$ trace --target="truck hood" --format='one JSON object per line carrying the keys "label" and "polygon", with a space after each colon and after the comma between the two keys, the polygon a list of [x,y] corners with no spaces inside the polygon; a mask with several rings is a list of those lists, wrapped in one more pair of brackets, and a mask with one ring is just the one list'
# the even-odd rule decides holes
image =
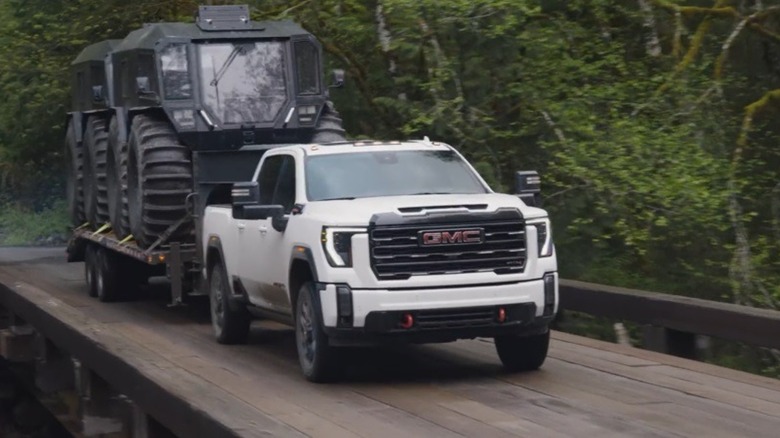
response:
{"label": "truck hood", "polygon": [[519,210],[525,219],[530,219],[546,217],[548,212],[542,209],[528,206],[516,196],[504,194],[489,193],[489,194],[428,195],[362,198],[351,200],[315,201],[305,205],[303,214],[310,218],[315,218],[325,225],[348,226],[367,226],[375,214],[394,212],[401,214],[401,210],[416,209],[430,208],[434,210],[449,207],[487,205],[486,209],[475,210],[475,212],[488,212],[503,208],[515,208]]}

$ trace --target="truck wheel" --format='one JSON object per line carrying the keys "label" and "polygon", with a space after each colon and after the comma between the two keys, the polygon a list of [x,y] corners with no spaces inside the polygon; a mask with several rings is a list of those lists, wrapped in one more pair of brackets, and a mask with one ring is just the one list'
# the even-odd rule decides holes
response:
{"label": "truck wheel", "polygon": [[91,297],[97,297],[96,280],[96,247],[92,244],[87,244],[85,251],[84,265],[85,269],[85,282],[87,286],[88,295]]}
{"label": "truck wheel", "polygon": [[541,367],[546,358],[548,350],[550,335],[549,329],[547,333],[529,336],[501,336],[495,338],[495,344],[498,355],[506,369],[513,372],[518,371],[528,371],[535,370]]}
{"label": "truck wheel", "polygon": [[130,234],[127,209],[127,152],[128,148],[126,142],[122,144],[119,143],[118,123],[115,115],[109,125],[109,132],[106,165],[106,178],[108,209],[109,219],[115,234],[119,239],[123,239]]}
{"label": "truck wheel", "polygon": [[99,247],[95,254],[95,285],[96,295],[100,301],[105,302],[115,301],[119,294],[118,256],[104,248]]}
{"label": "truck wheel", "polygon": [[230,292],[226,274],[220,262],[216,264],[210,269],[209,278],[210,314],[217,342],[224,344],[242,344],[247,342],[251,323],[251,318],[248,312],[245,308],[233,311],[230,307],[228,297]]}
{"label": "truck wheel", "polygon": [[68,125],[65,142],[66,146],[65,152],[68,169],[66,187],[69,217],[74,226],[79,226],[85,223],[83,189],[83,153],[82,148],[76,140],[75,128],[72,118]]}
{"label": "truck wheel", "polygon": [[85,214],[86,218],[93,226],[98,227],[108,222],[108,205],[106,181],[106,155],[108,143],[108,134],[106,130],[106,120],[100,116],[93,116],[88,119],[84,142],[84,150],[86,154],[84,178],[84,194]]}
{"label": "truck wheel", "polygon": [[323,143],[344,141],[346,140],[345,131],[342,126],[342,121],[335,107],[331,101],[326,101],[324,108],[314,132],[311,142],[314,143]]}
{"label": "truck wheel", "polygon": [[300,289],[296,306],[295,323],[296,344],[300,365],[307,380],[318,383],[328,382],[337,379],[338,359],[337,350],[330,346],[327,337],[324,332],[319,311],[316,305],[315,296],[316,291],[313,283],[307,282]]}
{"label": "truck wheel", "polygon": [[[179,142],[175,131],[168,121],[150,114],[140,114],[133,119],[129,143],[127,165],[127,195],[130,230],[141,248],[149,247],[166,230],[186,215],[186,198],[193,190],[192,167],[190,150]],[[184,225],[172,235],[171,239],[182,241],[192,241],[191,227]]]}

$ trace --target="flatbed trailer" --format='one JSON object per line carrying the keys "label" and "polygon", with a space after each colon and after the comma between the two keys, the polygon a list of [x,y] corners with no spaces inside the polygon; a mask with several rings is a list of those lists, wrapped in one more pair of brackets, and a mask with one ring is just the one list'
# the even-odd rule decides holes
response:
{"label": "flatbed trailer", "polygon": [[[109,285],[115,285],[115,289],[130,286],[154,276],[165,276],[171,281],[172,305],[183,305],[185,295],[198,294],[199,260],[196,243],[164,242],[163,237],[147,249],[142,249],[131,239],[121,240],[107,227],[93,231],[86,227],[80,227],[73,230],[67,249],[68,262],[85,261],[85,276],[91,295],[96,296],[107,302],[116,298],[115,291],[105,290],[103,296],[98,288],[105,288]],[[106,284],[98,284],[96,275],[101,275]]]}

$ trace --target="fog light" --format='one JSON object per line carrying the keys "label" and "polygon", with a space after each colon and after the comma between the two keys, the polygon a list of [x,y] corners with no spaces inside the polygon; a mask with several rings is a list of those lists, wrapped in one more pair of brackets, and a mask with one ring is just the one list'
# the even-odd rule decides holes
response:
{"label": "fog light", "polygon": [[353,306],[351,289],[347,286],[337,286],[336,293],[337,291],[337,304],[338,326],[343,327],[351,327],[353,322]]}
{"label": "fog light", "polygon": [[414,319],[411,313],[406,313],[402,315],[400,323],[400,327],[404,329],[408,329],[412,328],[414,324]]}
{"label": "fog light", "polygon": [[543,316],[551,316],[553,313],[555,305],[555,293],[556,285],[555,274],[549,273],[544,275],[543,279],[544,283],[544,311]]}

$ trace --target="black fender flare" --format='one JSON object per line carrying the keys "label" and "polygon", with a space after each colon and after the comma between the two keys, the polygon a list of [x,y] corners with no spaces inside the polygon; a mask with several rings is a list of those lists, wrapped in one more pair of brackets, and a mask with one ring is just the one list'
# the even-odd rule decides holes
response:
{"label": "black fender flare", "polygon": [[313,279],[311,280],[315,283],[319,283],[319,279],[317,271],[317,267],[314,259],[312,249],[305,245],[295,245],[292,252],[289,264],[290,269],[291,269],[295,261],[303,261],[307,263],[310,269]]}

